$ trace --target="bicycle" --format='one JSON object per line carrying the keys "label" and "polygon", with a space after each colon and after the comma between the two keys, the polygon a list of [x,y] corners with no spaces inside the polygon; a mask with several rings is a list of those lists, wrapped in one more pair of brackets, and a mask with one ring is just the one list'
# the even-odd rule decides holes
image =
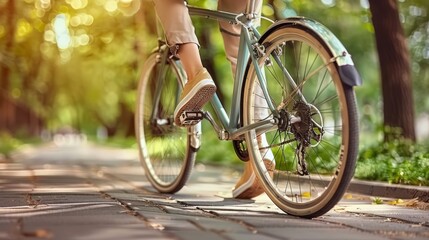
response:
{"label": "bicycle", "polygon": [[[256,175],[262,182],[266,194],[278,207],[288,214],[308,218],[320,216],[327,212],[342,198],[353,175],[358,151],[358,118],[354,87],[361,84],[361,80],[350,56],[341,42],[323,25],[313,20],[302,17],[287,18],[274,23],[261,35],[254,25],[253,20],[259,17],[253,11],[253,0],[249,0],[245,13],[238,14],[187,6],[191,15],[241,25],[240,46],[232,96],[232,106],[228,115],[217,95],[212,98],[211,103],[218,120],[214,119],[209,111],[188,113],[187,120],[196,124],[182,129],[174,125],[173,114],[181,89],[186,81],[186,75],[179,60],[172,56],[163,38],[162,32],[158,34],[158,46],[145,62],[139,83],[135,122],[141,164],[149,181],[156,190],[162,193],[174,193],[180,190],[187,182],[201,144],[201,119],[207,119],[220,140],[231,140],[238,157],[245,162],[250,159]],[[275,158],[275,169],[271,177],[264,164],[261,151],[271,149]],[[267,115],[261,119],[254,116],[259,106],[254,104],[262,98]],[[265,133],[269,146],[258,146],[257,137]]]}

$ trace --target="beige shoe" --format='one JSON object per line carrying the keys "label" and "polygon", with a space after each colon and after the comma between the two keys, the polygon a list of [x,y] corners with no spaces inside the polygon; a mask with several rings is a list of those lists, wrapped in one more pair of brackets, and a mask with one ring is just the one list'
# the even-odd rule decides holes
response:
{"label": "beige shoe", "polygon": [[186,111],[200,111],[204,104],[208,102],[212,97],[216,91],[216,86],[210,75],[204,67],[197,73],[193,79],[189,79],[185,85],[180,98],[180,101],[176,108],[174,112],[174,120],[176,125],[181,126],[180,116]]}
{"label": "beige shoe", "polygon": [[[257,178],[250,162],[246,162],[245,165],[244,171],[242,176],[237,183],[232,193],[234,198],[243,199],[250,199],[258,196],[264,192],[261,181]],[[274,161],[270,160],[264,160],[265,167],[272,178],[275,167]]]}
{"label": "beige shoe", "polygon": [[[232,193],[234,198],[249,199],[257,196],[265,192],[260,181],[256,176],[250,162],[246,162],[242,177],[238,181]],[[269,145],[266,138],[265,133],[257,137],[258,145],[260,148],[260,152],[266,168],[272,178],[274,173],[275,165],[275,159],[273,154],[270,148],[265,147]]]}

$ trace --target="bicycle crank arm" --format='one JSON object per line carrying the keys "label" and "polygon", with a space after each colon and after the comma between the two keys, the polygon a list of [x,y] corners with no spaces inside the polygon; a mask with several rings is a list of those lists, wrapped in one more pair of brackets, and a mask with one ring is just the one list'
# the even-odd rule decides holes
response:
{"label": "bicycle crank arm", "polygon": [[212,126],[218,135],[218,139],[221,140],[227,140],[229,135],[228,132],[219,126],[208,111],[204,111],[206,112],[203,112],[203,117],[209,121],[209,122]]}

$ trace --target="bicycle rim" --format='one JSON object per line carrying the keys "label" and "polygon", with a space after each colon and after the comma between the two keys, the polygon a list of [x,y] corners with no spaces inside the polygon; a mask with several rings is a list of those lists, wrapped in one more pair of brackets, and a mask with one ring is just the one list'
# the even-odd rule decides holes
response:
{"label": "bicycle rim", "polygon": [[[266,100],[261,90],[254,68],[250,66],[244,90],[244,124],[246,125],[271,118],[277,121],[275,127],[265,132],[268,146],[258,146],[256,131],[250,131],[246,136],[249,151],[258,176],[262,181],[266,192],[272,201],[286,213],[303,217],[317,217],[329,211],[342,197],[354,173],[358,144],[358,130],[356,106],[353,88],[343,85],[333,58],[325,44],[309,31],[303,30],[296,26],[285,26],[274,31],[265,37],[262,43],[266,49],[266,54],[259,62],[265,76],[269,99],[277,110],[269,112],[266,104],[261,104],[261,99]],[[263,162],[269,149],[275,157],[275,170],[271,174],[267,171]],[[282,66],[287,70],[293,80],[293,84],[285,75]],[[265,107],[265,113],[261,112]]]}
{"label": "bicycle rim", "polygon": [[[190,146],[191,140],[199,125],[188,128],[182,128],[174,125],[173,116],[174,110],[179,97],[180,91],[179,83],[183,81],[181,75],[177,66],[171,62],[167,63],[164,70],[160,73],[158,70],[160,64],[156,62],[160,55],[157,53],[151,55],[146,62],[140,78],[135,120],[137,141],[140,154],[140,161],[145,171],[146,176],[154,188],[163,193],[173,193],[179,191],[185,184],[188,179],[194,163],[197,151]],[[162,86],[161,90],[157,91],[157,86]],[[157,78],[157,74],[161,74],[161,78]],[[156,92],[159,92],[158,97]]]}

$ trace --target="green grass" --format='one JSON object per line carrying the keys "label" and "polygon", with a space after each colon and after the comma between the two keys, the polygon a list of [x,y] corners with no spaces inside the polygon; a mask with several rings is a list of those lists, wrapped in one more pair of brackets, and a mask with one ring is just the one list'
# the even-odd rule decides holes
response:
{"label": "green grass", "polygon": [[[391,183],[414,185],[429,185],[429,149],[427,149],[425,144],[418,144],[403,140],[396,140],[389,143],[385,143],[372,139],[370,144],[361,149],[358,157],[355,176],[357,179],[368,180],[383,181]],[[211,128],[203,128],[204,131],[201,148],[197,155],[197,161],[210,164],[218,164],[231,166],[238,166],[242,163],[236,156],[231,142],[218,140],[216,135]],[[313,168],[326,168],[326,163],[319,161],[313,161]],[[316,166],[319,162],[320,166]]]}
{"label": "green grass", "polygon": [[202,144],[198,152],[197,157],[197,162],[209,164],[221,165],[228,166],[241,166],[242,162],[236,155],[231,141],[222,141],[218,139],[216,133],[212,129],[206,128],[207,129],[202,129],[206,131],[203,135],[202,140]]}
{"label": "green grass", "polygon": [[[232,145],[232,141],[223,141],[219,140],[216,134],[212,128],[207,126],[203,126],[202,144],[197,154],[197,163],[211,164],[215,165],[232,166],[240,166],[241,162],[236,155]],[[95,136],[88,136],[88,140],[104,146],[122,148],[132,148],[137,150],[137,143],[134,137],[127,138],[119,137],[110,137],[103,141],[97,140]],[[210,124],[206,122],[203,122],[203,124]]]}
{"label": "green grass", "polygon": [[22,141],[15,138],[9,134],[7,133],[2,132],[1,134],[0,132],[0,154],[4,155],[7,158],[9,158],[10,154],[21,146],[24,143]]}
{"label": "green grass", "polygon": [[359,179],[383,181],[394,183],[416,185],[429,185],[429,150],[424,145],[412,143],[405,140],[395,140],[388,143],[380,143],[369,146],[361,150],[358,159],[355,177]]}
{"label": "green grass", "polygon": [[11,154],[18,149],[23,146],[29,144],[31,144],[35,145],[40,144],[41,140],[37,138],[31,137],[33,138],[25,137],[18,137],[14,136],[9,133],[5,132],[0,132],[0,155],[4,156],[7,159],[9,159]]}

